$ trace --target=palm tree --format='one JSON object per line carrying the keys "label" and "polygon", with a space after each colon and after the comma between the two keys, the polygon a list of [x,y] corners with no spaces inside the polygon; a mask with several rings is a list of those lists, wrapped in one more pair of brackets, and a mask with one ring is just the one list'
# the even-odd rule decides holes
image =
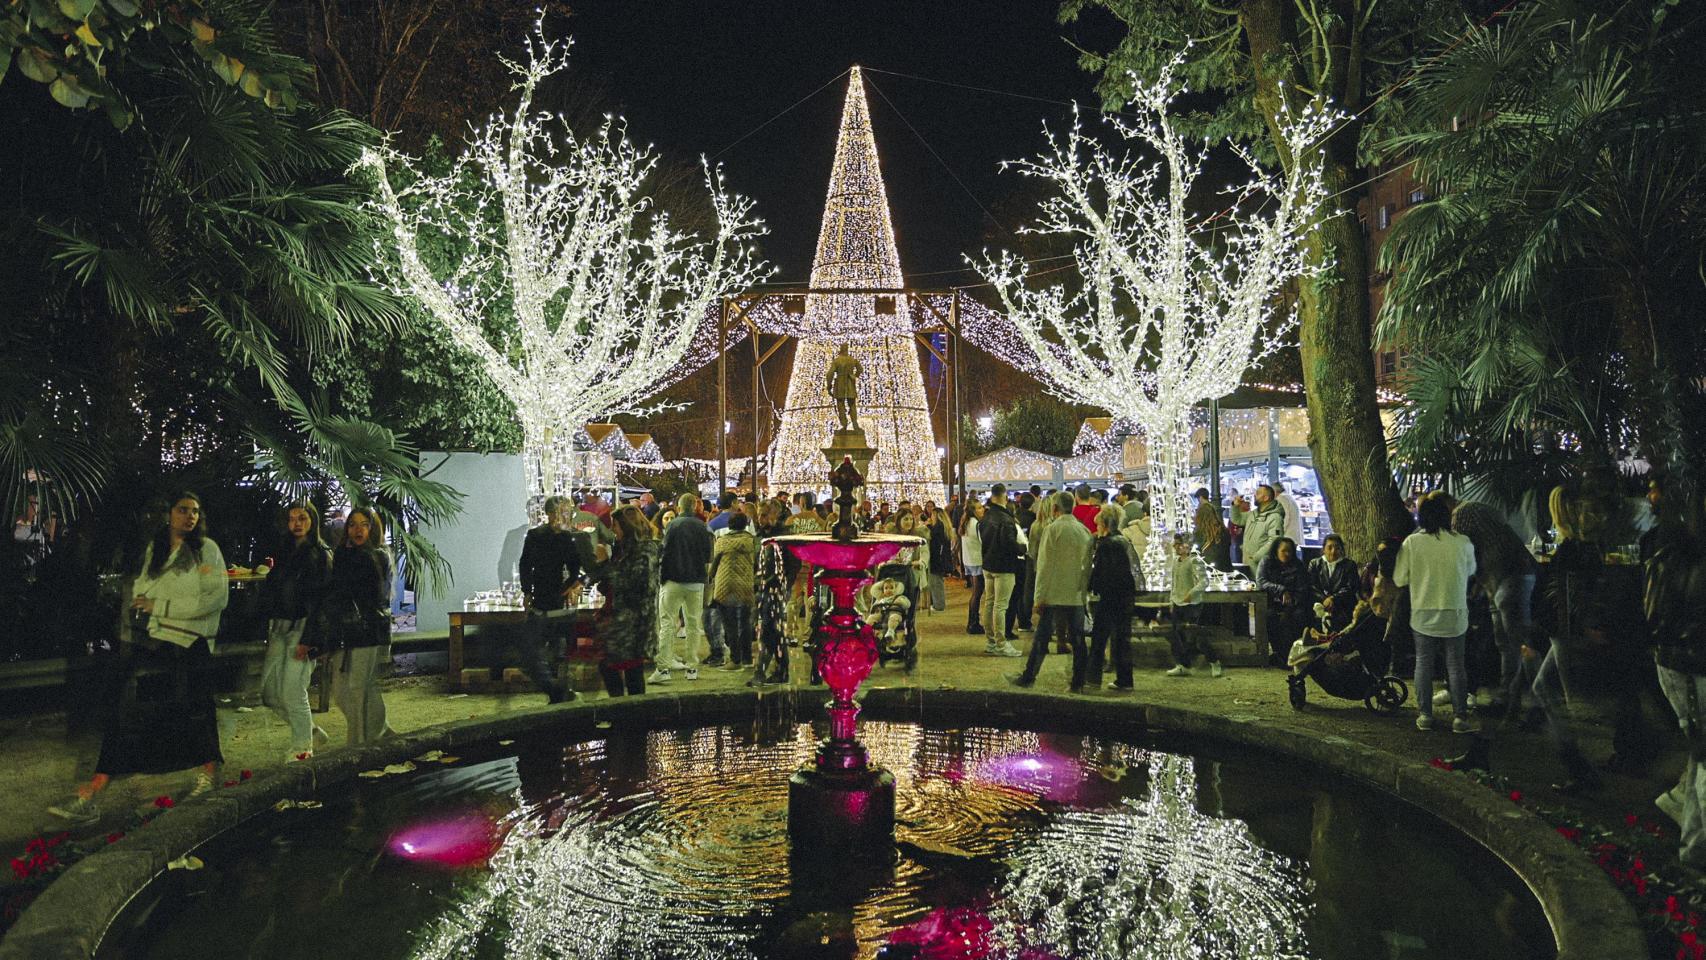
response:
{"label": "palm tree", "polygon": [[[212,77],[190,56],[168,46],[125,61],[124,87],[138,118],[126,130],[51,106],[36,88],[0,87],[0,104],[23,132],[0,148],[0,169],[14,186],[0,203],[10,258],[30,275],[6,295],[33,351],[33,386],[0,375],[0,497],[16,503],[24,476],[50,477],[66,508],[93,506],[112,483],[158,474],[209,449],[252,446],[253,479],[287,491],[334,486],[355,502],[374,502],[405,532],[421,517],[441,519],[456,512],[458,493],[419,476],[413,448],[394,431],[341,414],[313,387],[311,358],[394,332],[401,316],[394,301],[368,280],[374,230],[344,173],[376,135],[369,127],[339,112],[308,106],[281,112]],[[401,547],[411,566],[430,585],[447,570],[431,545],[407,533]],[[301,63],[275,54],[270,59],[303,77]]]}
{"label": "palm tree", "polygon": [[1407,424],[1398,442],[1399,459],[1420,472],[1480,478],[1507,492],[1553,481],[1572,468],[1606,471],[1635,453],[1682,479],[1699,475],[1706,452],[1698,425],[1706,406],[1694,376],[1706,348],[1701,315],[1702,255],[1706,253],[1706,143],[1702,143],[1698,99],[1706,74],[1687,40],[1706,26],[1702,11],[1629,2],[1610,7],[1567,0],[1540,0],[1466,33],[1444,56],[1425,67],[1403,96],[1409,130],[1383,144],[1389,157],[1412,161],[1434,198],[1410,210],[1395,226],[1381,264],[1394,272],[1381,320],[1383,337],[1412,349]]}

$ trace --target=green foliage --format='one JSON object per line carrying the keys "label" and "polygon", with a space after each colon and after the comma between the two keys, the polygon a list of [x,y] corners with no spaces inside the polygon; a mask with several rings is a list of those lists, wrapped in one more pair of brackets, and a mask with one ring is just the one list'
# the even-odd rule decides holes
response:
{"label": "green foliage", "polygon": [[271,107],[291,108],[297,105],[296,84],[306,76],[297,61],[273,53],[275,45],[255,5],[238,0],[11,0],[0,14],[0,80],[14,62],[25,77],[46,85],[52,98],[65,108],[103,110],[114,127],[126,129],[136,116],[130,81],[176,50],[192,50],[222,81]]}
{"label": "green foliage", "polygon": [[1394,271],[1382,320],[1384,335],[1423,352],[1408,385],[1413,413],[1398,443],[1399,456],[1414,471],[1483,478],[1506,490],[1545,485],[1576,469],[1609,471],[1617,460],[1637,453],[1678,480],[1699,475],[1706,452],[1696,427],[1705,413],[1699,388],[1688,385],[1706,357],[1700,264],[1706,261],[1706,151],[1696,109],[1706,72],[1683,38],[1706,24],[1698,7],[1683,13],[1632,3],[1610,8],[1564,0],[1542,0],[1467,35],[1451,53],[1423,72],[1406,95],[1409,126],[1384,145],[1395,156],[1408,157],[1439,195],[1399,218],[1382,258]]}
{"label": "green foliage", "polygon": [[[334,350],[315,355],[312,372],[315,382],[334,396],[340,409],[404,430],[424,450],[519,451],[522,433],[512,402],[493,384],[478,359],[451,340],[411,297],[397,302],[401,318],[394,338],[357,338]],[[467,235],[422,234],[421,253],[434,270],[460,259]],[[488,343],[512,343],[517,328],[505,297],[494,297],[494,308],[484,318]],[[441,176],[451,168],[451,157],[441,139],[430,138],[420,159],[422,172]],[[463,209],[462,216],[497,216],[497,212]],[[375,256],[394,256],[394,248],[387,244]],[[401,179],[395,185],[400,191],[409,185]]]}
{"label": "green foliage", "polygon": [[[390,297],[367,281],[376,232],[344,172],[377,134],[345,114],[309,107],[274,111],[236,87],[218,83],[185,56],[131,61],[125,92],[144,121],[120,133],[104,122],[28,99],[17,85],[0,88],[1,102],[28,119],[30,143],[3,154],[5,179],[20,186],[0,199],[0,226],[21,282],[0,290],[0,308],[32,337],[25,344],[42,388],[32,402],[7,402],[12,392],[0,376],[0,454],[15,502],[17,469],[43,476],[55,495],[95,508],[96,527],[116,530],[130,522],[101,516],[104,509],[135,511],[140,492],[192,474],[228,487],[246,479],[281,496],[336,486],[354,502],[372,502],[388,515],[409,566],[429,590],[446,569],[431,546],[408,533],[417,519],[444,520],[457,509],[454,492],[419,475],[414,449],[405,437],[336,405],[310,376],[311,359],[396,336],[407,319]],[[265,39],[266,21],[258,16],[233,34]]]}
{"label": "green foliage", "polygon": [[1067,403],[1047,394],[1039,393],[1017,399],[1007,406],[993,412],[992,440],[988,443],[979,442],[975,418],[961,417],[960,435],[968,460],[1010,446],[1061,457],[1071,456],[1073,446],[1085,417],[1103,415],[1103,412]]}

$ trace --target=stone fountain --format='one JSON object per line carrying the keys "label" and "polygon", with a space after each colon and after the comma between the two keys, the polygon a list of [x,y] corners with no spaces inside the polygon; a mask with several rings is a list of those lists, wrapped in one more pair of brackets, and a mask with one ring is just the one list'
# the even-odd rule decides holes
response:
{"label": "stone fountain", "polygon": [[830,533],[778,537],[777,542],[803,562],[820,571],[815,576],[833,595],[833,606],[815,627],[816,667],[833,695],[828,705],[829,735],[819,743],[813,762],[790,777],[789,832],[794,857],[884,859],[892,852],[895,814],[894,776],[870,764],[867,749],[857,740],[858,688],[871,672],[878,658],[876,636],[854,609],[855,592],[872,579],[870,571],[907,548],[924,545],[919,537],[859,533],[853,521],[854,491],[864,486],[864,478],[848,457],[830,475],[830,484],[840,493],[835,501],[840,513]]}

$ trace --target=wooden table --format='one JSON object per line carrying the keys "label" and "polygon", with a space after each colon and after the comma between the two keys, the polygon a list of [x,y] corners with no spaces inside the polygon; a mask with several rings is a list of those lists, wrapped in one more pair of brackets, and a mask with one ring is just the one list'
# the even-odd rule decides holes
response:
{"label": "wooden table", "polygon": [[[535,689],[531,679],[504,681],[502,667],[492,667],[494,675],[491,679],[464,679],[466,636],[466,628],[489,626],[513,629],[525,629],[529,619],[526,611],[519,607],[490,606],[449,612],[447,687],[451,692],[528,692]],[[548,618],[546,629],[567,630],[571,644],[564,660],[596,660],[602,658],[602,646],[595,633],[596,608],[574,608],[561,617]]]}

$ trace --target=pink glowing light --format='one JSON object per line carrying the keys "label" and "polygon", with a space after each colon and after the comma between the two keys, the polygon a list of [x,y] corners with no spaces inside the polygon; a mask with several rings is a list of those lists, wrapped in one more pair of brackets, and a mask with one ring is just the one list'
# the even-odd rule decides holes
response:
{"label": "pink glowing light", "polygon": [[460,869],[483,866],[502,845],[504,833],[487,817],[477,812],[448,818],[421,822],[398,829],[388,840],[387,848],[392,855],[412,862],[445,868]]}
{"label": "pink glowing light", "polygon": [[1056,802],[1071,803],[1079,800],[1087,778],[1086,770],[1076,758],[1050,752],[1029,752],[1002,755],[984,760],[977,765],[972,775],[975,782],[1013,788],[1037,794],[1045,799]]}

